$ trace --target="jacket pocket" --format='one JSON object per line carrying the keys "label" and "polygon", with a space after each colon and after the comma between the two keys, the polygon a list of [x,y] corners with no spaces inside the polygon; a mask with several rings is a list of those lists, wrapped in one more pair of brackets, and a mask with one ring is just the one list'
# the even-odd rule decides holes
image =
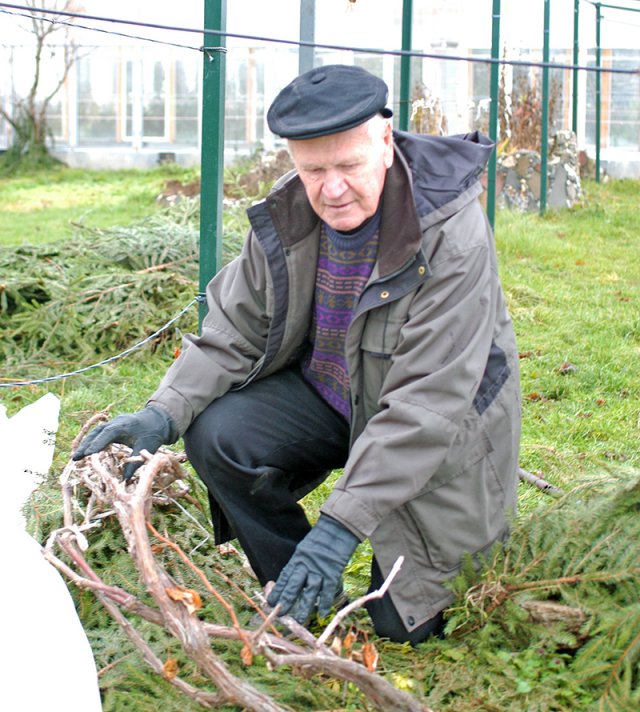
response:
{"label": "jacket pocket", "polygon": [[392,353],[396,350],[399,339],[400,331],[406,320],[399,318],[389,318],[388,309],[384,309],[382,313],[374,312],[369,314],[360,342],[360,362],[364,411],[366,419],[371,418],[379,409],[379,396],[382,390],[386,376],[391,366]]}
{"label": "jacket pocket", "polygon": [[485,441],[473,447],[455,475],[450,472],[448,477],[440,478],[436,475],[431,487],[405,505],[407,512],[420,533],[423,544],[434,567],[442,571],[451,571],[459,566],[464,553],[475,554],[488,548],[493,543],[504,536],[508,528],[505,507],[505,493],[492,461],[489,442]]}
{"label": "jacket pocket", "polygon": [[401,330],[407,318],[396,315],[391,317],[388,307],[369,312],[361,339],[361,349],[372,357],[377,358],[388,359],[397,347]]}

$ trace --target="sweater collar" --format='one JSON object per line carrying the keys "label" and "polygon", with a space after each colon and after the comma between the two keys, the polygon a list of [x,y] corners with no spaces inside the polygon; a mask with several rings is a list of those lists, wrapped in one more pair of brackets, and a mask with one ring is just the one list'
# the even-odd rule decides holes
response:
{"label": "sweater collar", "polygon": [[379,207],[377,212],[362,225],[357,229],[347,233],[338,231],[323,222],[322,226],[326,234],[335,247],[341,250],[358,250],[372,239],[378,230],[381,222],[381,211]]}

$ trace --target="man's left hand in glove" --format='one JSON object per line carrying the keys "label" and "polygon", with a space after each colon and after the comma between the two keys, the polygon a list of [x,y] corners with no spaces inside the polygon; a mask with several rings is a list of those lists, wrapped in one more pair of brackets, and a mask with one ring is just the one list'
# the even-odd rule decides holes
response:
{"label": "man's left hand in glove", "polygon": [[317,523],[298,545],[292,557],[281,572],[275,585],[267,598],[268,604],[273,607],[280,603],[280,613],[285,614],[291,610],[294,618],[303,625],[317,607],[318,614],[323,617],[329,613],[340,585],[343,570],[360,542],[357,537],[337,521],[322,513]]}

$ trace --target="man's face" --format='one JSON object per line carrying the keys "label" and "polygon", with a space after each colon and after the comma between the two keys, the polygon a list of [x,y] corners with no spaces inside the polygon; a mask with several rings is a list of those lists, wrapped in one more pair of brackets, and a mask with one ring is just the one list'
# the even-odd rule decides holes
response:
{"label": "man's face", "polygon": [[288,141],[293,161],[301,179],[312,207],[321,219],[337,231],[346,232],[357,228],[376,212],[383,189],[386,173],[393,161],[392,134],[390,124],[381,117],[374,118],[352,129],[335,134],[309,139]]}

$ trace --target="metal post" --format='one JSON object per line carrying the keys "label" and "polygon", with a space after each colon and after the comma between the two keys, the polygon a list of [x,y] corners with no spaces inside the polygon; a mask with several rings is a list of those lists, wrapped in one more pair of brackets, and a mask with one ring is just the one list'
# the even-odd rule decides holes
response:
{"label": "metal post", "polygon": [[498,62],[500,55],[500,21],[501,9],[500,0],[493,0],[492,21],[492,37],[491,56],[493,60],[490,73],[490,101],[489,134],[491,139],[495,142],[496,146],[490,157],[488,165],[487,200],[487,217],[493,229],[495,222],[496,200],[497,145],[498,137],[499,81],[500,66]]}
{"label": "metal post", "polygon": [[550,43],[549,39],[550,31],[550,0],[544,0],[544,26],[543,49],[542,88],[541,146],[540,151],[541,164],[540,165],[540,202],[539,211],[541,215],[545,213],[547,202],[548,153],[549,113],[549,79]]}
{"label": "metal post", "polygon": [[601,139],[601,43],[601,4],[596,2],[596,75],[595,79],[596,83],[595,110],[595,174],[596,182],[600,182],[600,161]]}
{"label": "metal post", "polygon": [[[403,54],[401,57],[400,68],[400,96],[399,119],[399,129],[407,131],[409,127],[410,93],[411,93],[411,56]],[[403,52],[409,52],[412,48],[412,26],[413,4],[412,0],[403,0],[402,33],[402,48]]]}
{"label": "metal post", "polygon": [[[217,271],[222,262],[222,212],[224,156],[224,128],[226,44],[226,0],[204,0],[204,27],[220,34],[204,34],[203,61],[202,132],[201,145],[201,176],[199,284],[200,298],[204,296],[207,284]],[[207,309],[206,303],[202,300],[199,306],[199,323],[201,328]]]}
{"label": "metal post", "polygon": [[580,0],[574,0],[574,13],[573,36],[573,51],[572,62],[574,66],[573,73],[572,104],[572,129],[577,139],[578,127],[578,91],[579,72],[577,68],[579,61],[579,14]]}
{"label": "metal post", "polygon": [[[299,32],[301,42],[314,43],[315,39],[315,20],[316,0],[300,0],[300,19]],[[314,67],[314,57],[315,51],[313,46],[303,45],[299,45],[299,74],[302,74]]]}

